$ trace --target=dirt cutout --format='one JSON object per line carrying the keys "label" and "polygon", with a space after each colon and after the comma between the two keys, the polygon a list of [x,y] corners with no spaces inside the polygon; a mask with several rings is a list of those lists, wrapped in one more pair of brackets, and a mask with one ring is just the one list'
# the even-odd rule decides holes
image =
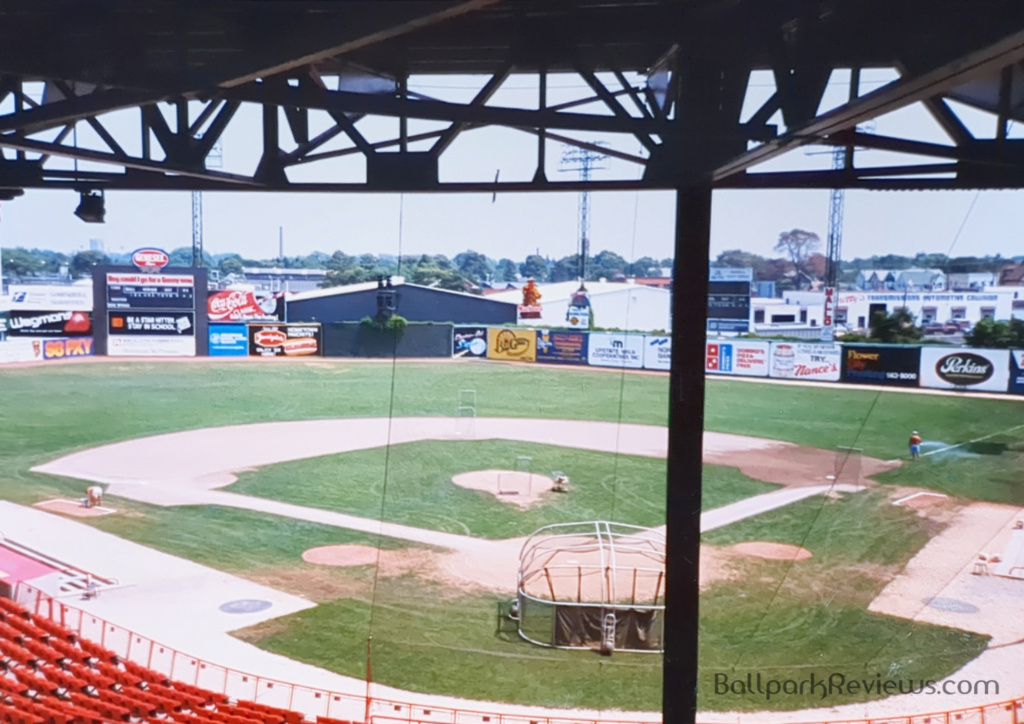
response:
{"label": "dirt cutout", "polygon": [[115,509],[103,507],[86,507],[79,502],[63,499],[53,499],[33,504],[36,507],[51,512],[59,513],[73,517],[80,517],[82,518],[104,516],[117,512]]}
{"label": "dirt cutout", "polygon": [[799,546],[772,542],[752,541],[735,544],[726,549],[742,556],[772,560],[791,560],[795,561],[811,559],[812,555],[811,551]]}
{"label": "dirt cutout", "polygon": [[463,488],[482,491],[491,494],[502,503],[514,505],[524,509],[531,507],[540,501],[544,494],[552,489],[554,482],[549,476],[518,471],[490,469],[459,474],[452,477],[452,483]]}

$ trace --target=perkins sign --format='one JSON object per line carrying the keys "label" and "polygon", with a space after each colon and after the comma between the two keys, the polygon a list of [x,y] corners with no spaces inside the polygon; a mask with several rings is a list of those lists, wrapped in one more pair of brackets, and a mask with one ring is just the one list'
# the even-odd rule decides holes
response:
{"label": "perkins sign", "polygon": [[968,353],[962,353],[943,357],[937,362],[935,368],[937,375],[943,380],[957,386],[968,386],[983,383],[992,377],[994,372],[993,364],[986,358],[976,354]]}
{"label": "perkins sign", "polygon": [[1008,350],[987,350],[967,348],[956,348],[924,346],[921,350],[920,381],[922,386],[949,389],[971,389],[1004,392],[1008,390],[1010,358]]}

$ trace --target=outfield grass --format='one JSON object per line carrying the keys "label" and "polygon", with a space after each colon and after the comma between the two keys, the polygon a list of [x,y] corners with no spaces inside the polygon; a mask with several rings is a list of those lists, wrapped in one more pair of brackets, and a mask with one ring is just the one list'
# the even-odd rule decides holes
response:
{"label": "outfield grass", "polygon": [[365,677],[367,635],[372,635],[372,670],[374,680],[404,689],[480,699],[551,706],[653,710],[660,707],[662,656],[655,654],[616,654],[609,659],[592,652],[545,649],[523,642],[514,631],[498,632],[497,596],[459,596],[410,578],[379,580],[376,607],[371,598],[339,600],[240,632],[236,635],[273,652],[360,678]]}
{"label": "outfield grass", "polygon": [[763,694],[737,695],[714,690],[715,675],[746,680],[747,673],[778,680],[826,679],[834,672],[853,679],[935,679],[951,674],[980,653],[987,646],[988,636],[869,613],[866,607],[911,557],[939,530],[938,524],[906,508],[890,505],[884,488],[845,495],[840,501],[817,496],[704,534],[703,542],[726,546],[740,541],[761,540],[804,546],[814,557],[804,561],[742,561],[739,580],[715,583],[701,598],[701,685],[699,691],[701,708],[754,710],[764,708],[790,709],[847,703],[883,697],[832,693],[823,701],[817,691],[767,702]]}
{"label": "outfield grass", "polygon": [[[0,498],[27,503],[57,495],[80,496],[85,483],[27,472],[30,467],[69,452],[140,436],[201,427],[279,420],[398,415],[453,415],[459,389],[477,390],[477,415],[582,419],[666,424],[668,381],[662,376],[501,364],[360,363],[316,360],[296,363],[94,363],[0,370]],[[708,693],[709,675],[770,668],[778,678],[830,671],[936,678],[961,666],[985,646],[985,637],[868,614],[867,605],[886,580],[928,537],[927,521],[874,500],[872,491],[832,504],[819,497],[707,534],[708,541],[775,540],[805,545],[816,557],[798,564],[763,561],[738,562],[740,580],[715,584],[702,598],[702,708],[764,708],[763,701],[740,702]],[[369,616],[374,617],[374,679],[393,685],[459,695],[558,705],[657,708],[660,696],[660,656],[616,656],[610,661],[582,652],[546,652],[494,632],[495,599],[485,596],[443,597],[441,592],[410,580],[382,581],[374,599],[364,589],[338,597],[344,586],[325,587],[325,605],[270,624],[257,636],[269,647],[361,676]],[[879,459],[904,457],[907,433],[918,428],[927,440],[955,444],[991,435],[987,440],[903,466],[878,477],[881,482],[919,485],[970,498],[1023,503],[1024,429],[1006,432],[1024,419],[1020,402],[714,380],[707,388],[706,429],[780,439],[825,448],[850,444]],[[413,522],[487,536],[503,536],[502,527],[520,533],[549,515],[590,512],[662,522],[664,462],[595,453],[572,478],[586,489],[524,515],[477,493],[461,491],[416,467],[414,443],[392,449],[387,497],[373,486],[374,450],[343,456],[363,477],[352,498],[337,473],[341,456],[275,466],[243,478],[237,489],[291,485],[283,494],[313,496],[349,512],[353,503],[370,516],[411,515],[410,494],[425,515]],[[311,545],[377,541],[338,529],[241,511],[212,508],[160,508],[114,499],[123,514],[86,522],[133,540],[261,580],[271,580]],[[705,508],[766,489],[730,468],[706,467]],[[565,451],[551,447],[532,456],[562,470]],[[440,490],[476,495],[472,502],[426,494]],[[453,449],[430,451],[437,465],[456,457]],[[516,444],[464,455],[506,455]],[[783,709],[823,703],[787,697]],[[296,569],[311,575],[324,570],[297,564]],[[331,572],[340,581],[352,573]]]}
{"label": "outfield grass", "polygon": [[[719,543],[756,539],[801,543],[814,551],[812,560],[796,563],[750,560],[738,562],[740,579],[716,584],[701,597],[700,707],[711,710],[797,709],[807,706],[833,705],[877,697],[831,696],[824,702],[811,694],[768,701],[756,696],[716,695],[714,674],[744,678],[748,670],[775,679],[825,678],[834,673],[863,678],[888,677],[938,679],[956,670],[983,650],[988,637],[869,613],[865,610],[891,573],[904,564],[929,537],[931,523],[910,511],[885,504],[883,491],[871,491],[823,504],[809,500],[708,534]],[[344,598],[240,632],[239,636],[269,650],[355,677],[365,677],[366,636],[373,636],[373,680],[412,690],[502,701],[570,707],[658,709],[661,693],[661,656],[617,653],[608,660],[593,652],[549,650],[526,644],[512,631],[497,631],[497,596],[461,595],[409,578],[379,580],[376,593]]]}
{"label": "outfield grass", "polygon": [[[229,491],[460,534],[488,538],[507,538],[528,535],[542,526],[569,521],[607,520],[649,527],[664,525],[666,460],[500,440],[477,441],[422,441],[278,464],[255,472],[242,473]],[[550,492],[539,503],[524,511],[485,492],[461,488],[450,482],[454,474],[487,469],[513,469],[517,456],[531,456],[533,472],[546,475],[562,469],[571,478],[573,489],[568,496]],[[733,467],[705,466],[704,509],[716,507],[780,487],[747,478]]]}

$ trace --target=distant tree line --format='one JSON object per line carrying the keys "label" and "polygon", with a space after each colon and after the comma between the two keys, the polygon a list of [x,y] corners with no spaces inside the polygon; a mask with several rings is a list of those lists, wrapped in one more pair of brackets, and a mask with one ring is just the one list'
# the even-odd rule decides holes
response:
{"label": "distant tree line", "polygon": [[[810,287],[812,283],[825,280],[827,272],[827,258],[818,251],[822,243],[816,234],[798,229],[781,233],[774,249],[781,256],[770,258],[738,249],[723,251],[711,264],[716,267],[745,267],[753,269],[754,281],[774,281],[778,292]],[[892,254],[860,257],[840,262],[839,286],[853,287],[862,270],[871,269],[904,270],[913,268],[942,270],[946,274],[980,272],[996,273],[1010,263],[1024,261],[1024,256],[1008,258],[1000,255],[951,257],[937,253],[919,253],[913,256]]]}
{"label": "distant tree line", "polygon": [[[579,277],[579,256],[574,254],[557,260],[532,253],[520,262],[509,258],[494,259],[474,250],[467,250],[450,258],[442,254],[405,256],[364,254],[351,255],[339,250],[333,253],[315,252],[309,255],[269,259],[250,259],[236,253],[212,255],[204,254],[203,267],[217,270],[223,275],[241,275],[246,268],[324,269],[327,273],[323,286],[345,285],[375,280],[378,276],[401,275],[413,283],[461,291],[487,283],[517,282],[532,278],[539,282],[573,281]],[[108,254],[98,251],[81,251],[72,255],[41,249],[2,249],[3,272],[9,277],[20,279],[46,274],[58,274],[64,266],[73,277],[88,276],[94,265],[130,263],[129,254]],[[587,259],[587,280],[661,276],[663,269],[671,269],[672,259],[641,257],[631,263],[615,252],[604,250]],[[171,266],[192,266],[192,247],[179,247],[169,252]]]}

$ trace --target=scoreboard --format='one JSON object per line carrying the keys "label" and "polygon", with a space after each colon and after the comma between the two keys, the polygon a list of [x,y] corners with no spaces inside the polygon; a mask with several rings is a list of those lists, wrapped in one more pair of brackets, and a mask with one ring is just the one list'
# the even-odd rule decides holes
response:
{"label": "scoreboard", "polygon": [[105,298],[107,314],[107,342],[106,353],[111,356],[194,356],[197,351],[196,275],[188,273],[169,273],[142,271],[106,272]]}
{"label": "scoreboard", "polygon": [[751,284],[753,276],[752,269],[735,269],[711,268],[709,276],[707,310],[708,332],[722,332],[741,333],[749,331]]}
{"label": "scoreboard", "polygon": [[195,308],[194,290],[195,284],[193,275],[139,274],[107,273],[107,308],[113,310],[150,309],[183,309],[191,310]]}

